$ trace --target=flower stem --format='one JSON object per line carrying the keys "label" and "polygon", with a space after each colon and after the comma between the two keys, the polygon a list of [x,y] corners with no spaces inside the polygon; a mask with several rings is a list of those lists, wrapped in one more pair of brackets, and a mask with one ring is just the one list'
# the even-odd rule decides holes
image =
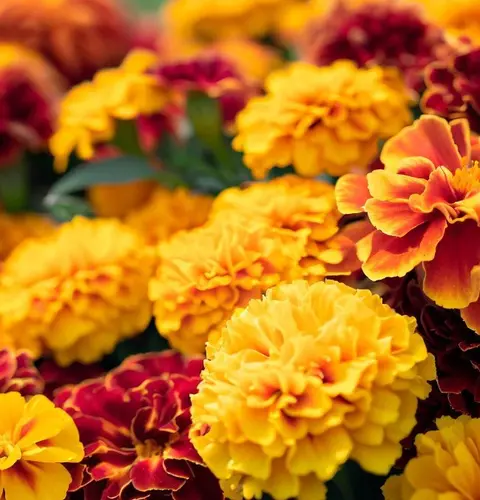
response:
{"label": "flower stem", "polygon": [[30,192],[28,166],[25,161],[24,155],[18,157],[16,162],[6,166],[0,167],[0,201],[7,212],[18,212],[26,210],[28,205]]}

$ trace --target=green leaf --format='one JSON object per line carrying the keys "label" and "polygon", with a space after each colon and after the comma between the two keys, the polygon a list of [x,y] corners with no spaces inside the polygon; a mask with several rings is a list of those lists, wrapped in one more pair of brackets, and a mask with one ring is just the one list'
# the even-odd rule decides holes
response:
{"label": "green leaf", "polygon": [[93,217],[94,215],[90,205],[84,200],[78,197],[70,196],[58,196],[53,204],[47,205],[47,208],[51,216],[57,221],[62,223],[69,221],[74,217],[80,215],[86,217]]}
{"label": "green leaf", "polygon": [[8,212],[20,212],[26,210],[28,206],[30,193],[29,176],[28,166],[23,156],[10,165],[3,166],[0,170],[0,201]]}

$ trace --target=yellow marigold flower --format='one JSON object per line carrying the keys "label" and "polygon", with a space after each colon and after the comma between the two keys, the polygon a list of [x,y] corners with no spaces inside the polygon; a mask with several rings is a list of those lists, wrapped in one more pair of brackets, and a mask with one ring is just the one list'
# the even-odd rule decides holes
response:
{"label": "yellow marigold flower", "polygon": [[480,456],[480,419],[464,415],[456,419],[449,417],[442,417],[436,421],[438,429],[417,436],[415,442],[417,450],[417,456],[408,463],[402,475],[389,478],[383,488],[384,500],[435,500],[439,499],[466,500],[473,500],[479,498]]}
{"label": "yellow marigold flower", "polygon": [[305,231],[308,235],[305,246],[304,255],[300,261],[304,277],[317,281],[327,276],[349,275],[353,270],[360,268],[360,263],[356,257],[355,242],[339,230],[338,223],[341,215],[336,206],[334,187],[327,183],[311,179],[304,179],[290,174],[265,183],[255,183],[246,188],[231,188],[223,191],[215,201],[212,210],[211,219],[226,217],[245,217],[245,224],[254,218],[262,220],[274,229],[305,241]]}
{"label": "yellow marigold flower", "polygon": [[69,156],[75,150],[80,159],[89,160],[94,156],[96,144],[105,143],[113,139],[116,131],[116,120],[131,120],[141,115],[151,115],[161,112],[168,100],[168,93],[156,76],[147,74],[147,70],[157,62],[157,56],[148,50],[136,50],[129,54],[119,68],[108,69],[98,72],[92,82],[81,83],[69,91],[61,103],[60,113],[56,130],[50,141],[50,149],[55,158],[56,169],[62,171],[66,168]]}
{"label": "yellow marigold flower", "polygon": [[142,243],[140,236],[134,231],[116,220],[104,219],[87,219],[79,217],[63,225],[51,236],[39,239],[32,239],[21,244],[4,263],[0,281],[0,330],[13,339],[16,347],[30,349],[37,358],[45,351],[52,351],[58,363],[65,366],[73,362],[92,363],[113,350],[118,342],[142,331],[149,323],[151,316],[151,307],[147,295],[147,287],[153,264],[152,251]]}
{"label": "yellow marigold flower", "polygon": [[27,401],[17,391],[0,395],[0,404],[3,409],[0,425],[2,456],[0,460],[0,489],[3,498],[10,500],[63,500],[66,496],[69,485],[72,479],[69,473],[62,463],[78,463],[84,458],[83,446],[79,439],[79,433],[72,418],[63,410],[57,407],[43,395],[36,395]]}
{"label": "yellow marigold flower", "polygon": [[158,186],[147,202],[127,215],[125,222],[144,236],[148,244],[154,245],[169,238],[180,230],[192,229],[203,225],[207,220],[213,200],[211,197],[193,193],[184,188],[178,188],[172,191]]}
{"label": "yellow marigold flower", "polygon": [[261,178],[272,168],[292,165],[299,174],[313,177],[325,171],[334,176],[338,176],[357,168],[364,168],[376,157],[378,139],[386,139],[401,130],[412,118],[408,106],[409,100],[405,86],[396,70],[377,67],[360,70],[352,61],[339,61],[329,66],[318,67],[302,62],[293,63],[288,67],[272,73],[266,80],[266,95],[252,98],[244,109],[237,116],[236,124],[238,131],[233,143],[234,149],[244,152],[244,161],[256,177]]}
{"label": "yellow marigold flower", "polygon": [[423,339],[415,331],[416,323],[413,318],[399,315],[368,290],[357,290],[333,281],[319,282],[309,286],[304,280],[270,289],[262,300],[252,300],[245,310],[236,315],[227,323],[217,344],[210,347],[198,394],[192,397],[192,422],[191,441],[207,465],[221,481],[227,497],[261,498],[263,491],[276,499],[323,500],[325,496],[325,482],[333,478],[340,467],[349,459],[356,460],[364,470],[376,474],[386,474],[402,452],[401,440],[407,436],[415,424],[415,415],[418,399],[426,398],[431,388],[427,381],[435,377],[433,358],[427,352]]}
{"label": "yellow marigold flower", "polygon": [[37,214],[26,214],[16,215],[4,213],[0,213],[0,261],[4,260],[21,242],[29,238],[41,237],[54,232],[54,225],[51,220],[44,216]]}
{"label": "yellow marigold flower", "polygon": [[216,340],[220,330],[236,308],[246,306],[250,299],[260,297],[267,289],[283,280],[297,275],[297,264],[302,254],[305,241],[282,241],[267,225],[253,221],[246,225],[243,219],[232,219],[228,221],[216,221],[209,225],[189,231],[182,231],[158,247],[160,262],[149,288],[149,295],[154,304],[154,314],[158,331],[167,338],[173,347],[186,354],[204,353],[206,339]]}

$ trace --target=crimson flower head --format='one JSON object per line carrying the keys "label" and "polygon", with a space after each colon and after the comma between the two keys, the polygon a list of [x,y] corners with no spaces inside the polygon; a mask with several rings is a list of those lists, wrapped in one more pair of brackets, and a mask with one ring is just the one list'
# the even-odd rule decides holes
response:
{"label": "crimson flower head", "polygon": [[20,351],[16,352],[8,348],[0,349],[0,393],[5,393],[14,391],[18,392],[23,396],[29,396],[43,393],[44,382],[40,374],[37,370],[34,365],[32,356],[26,351]]}
{"label": "crimson flower head", "polygon": [[122,365],[105,376],[62,389],[57,393],[56,402],[72,416],[79,430],[85,449],[85,460],[71,471],[73,479],[70,490],[79,492],[75,497],[82,494],[84,499],[113,500],[222,500],[223,496],[217,480],[204,464],[190,442],[188,435],[191,423],[190,414],[190,395],[196,392],[203,363],[201,358],[186,359],[172,351],[129,357]]}

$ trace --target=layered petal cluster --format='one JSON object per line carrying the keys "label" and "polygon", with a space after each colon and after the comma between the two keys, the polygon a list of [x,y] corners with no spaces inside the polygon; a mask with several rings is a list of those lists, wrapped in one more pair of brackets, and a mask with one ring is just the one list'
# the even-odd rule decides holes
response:
{"label": "layered petal cluster", "polygon": [[387,2],[376,0],[362,3],[357,8],[341,3],[326,15],[313,22],[306,32],[304,47],[306,59],[317,65],[326,65],[340,59],[350,59],[362,67],[372,65],[397,67],[405,78],[409,87],[419,90],[423,87],[423,71],[427,64],[436,59],[436,55],[445,42],[442,30],[428,20],[418,5],[393,1]]}
{"label": "layered petal cluster", "polygon": [[149,323],[151,316],[151,306],[147,296],[147,285],[152,271],[153,257],[151,250],[145,246],[137,233],[116,220],[104,219],[88,219],[77,217],[57,230],[52,236],[26,241],[17,248],[4,263],[0,280],[0,330],[9,337],[17,348],[28,348],[37,358],[46,351],[52,351],[55,358],[62,366],[76,361],[92,363],[111,351],[120,340],[141,332]]}
{"label": "layered petal cluster", "polygon": [[74,419],[85,447],[85,459],[75,470],[75,480],[70,487],[71,491],[80,491],[85,499],[112,500],[131,500],[135,499],[154,500],[190,500],[194,498],[213,500],[222,500],[223,496],[217,480],[205,466],[189,440],[190,418],[190,395],[196,392],[203,363],[201,359],[184,360],[178,353],[167,351],[128,358],[122,365],[102,378],[91,380],[75,386],[66,387],[58,393],[56,400]]}
{"label": "layered petal cluster", "polygon": [[177,188],[172,191],[162,187],[157,187],[146,203],[129,213],[125,219],[126,224],[138,231],[146,240],[148,244],[155,245],[168,239],[180,230],[192,229],[203,225],[207,220],[213,200],[210,196],[193,193],[184,188]]}
{"label": "layered petal cluster", "polygon": [[0,393],[17,392],[24,396],[30,396],[42,393],[44,388],[44,381],[41,375],[35,366],[31,354],[27,351],[16,351],[8,348],[0,349]]}
{"label": "layered petal cluster", "polygon": [[52,63],[74,84],[91,78],[97,70],[119,64],[130,48],[132,41],[132,31],[127,14],[120,6],[120,2],[115,0],[45,0],[3,0],[0,5],[0,31],[2,39],[20,43],[40,53]]}
{"label": "layered petal cluster", "polygon": [[298,276],[301,271],[298,263],[303,255],[307,235],[304,231],[304,241],[298,235],[294,238],[276,233],[268,224],[253,219],[247,225],[242,217],[233,217],[226,220],[219,220],[200,228],[180,232],[158,247],[159,264],[149,286],[149,297],[154,303],[154,314],[158,331],[167,338],[172,346],[184,353],[204,353],[206,340],[215,341],[225,323],[237,308],[245,307],[252,298],[260,298],[267,289],[283,280]]}
{"label": "layered petal cluster", "polygon": [[468,119],[472,131],[480,134],[480,48],[472,47],[469,43],[464,45],[445,59],[430,64],[427,68],[425,77],[426,91],[422,97],[421,106],[425,113],[435,114],[449,119],[464,118]]}
{"label": "layered petal cluster", "polygon": [[387,480],[383,490],[385,500],[400,500],[429,499],[435,500],[445,498],[464,500],[478,498],[480,470],[480,420],[465,416],[455,419],[448,417],[444,417],[437,420],[438,429],[419,435],[416,439],[417,457],[413,458],[407,465],[404,473],[400,476],[393,476]]}
{"label": "layered petal cluster", "polygon": [[364,272],[371,280],[380,280],[387,277],[401,277],[423,262],[425,273],[423,288],[425,293],[439,305],[448,308],[463,309],[462,316],[470,328],[480,331],[480,307],[478,302],[480,291],[480,232],[479,222],[480,210],[480,165],[472,154],[469,126],[466,120],[455,121],[450,124],[442,118],[424,115],[411,126],[406,128],[384,146],[381,157],[386,169],[373,171],[366,176],[350,174],[341,178],[336,187],[337,204],[343,214],[366,212],[374,230],[358,242],[357,251]]}
{"label": "layered petal cluster", "polygon": [[0,472],[0,495],[4,498],[11,500],[64,500],[72,478],[62,462],[70,464],[80,462],[84,456],[82,444],[79,439],[79,433],[71,417],[61,409],[57,407],[43,395],[36,395],[27,401],[17,392],[10,392],[6,394],[0,394],[0,403],[3,410],[0,422],[0,430],[2,437],[0,444],[1,451]]}
{"label": "layered petal cluster", "polygon": [[244,162],[257,178],[262,178],[274,167],[286,167],[292,165],[299,175],[313,177],[323,172],[337,176],[353,170],[367,167],[377,154],[377,144],[379,140],[389,138],[411,121],[406,88],[395,68],[383,68],[359,69],[352,61],[339,61],[329,66],[320,67],[297,61],[286,68],[272,73],[266,80],[266,95],[252,98],[237,117],[236,124],[238,131],[233,143],[233,148],[244,153]]}
{"label": "layered petal cluster", "polygon": [[[292,175],[288,175],[263,183],[255,183],[245,188],[230,188],[223,191],[216,199],[212,208],[211,219],[243,217],[247,225],[253,218],[263,221],[281,234],[290,235],[294,238],[299,237],[301,241],[305,241],[304,255],[299,262],[305,278],[314,281],[330,276],[347,275],[360,268],[360,264],[356,256],[354,226],[340,231],[339,224],[340,214],[337,210],[333,186],[325,182],[312,179],[305,179]],[[306,242],[305,232],[308,236]]]}
{"label": "layered petal cluster", "polygon": [[429,380],[435,377],[433,358],[428,354],[422,339],[415,331],[415,320],[397,314],[368,290],[359,290],[331,281],[309,285],[303,280],[269,289],[263,300],[254,300],[226,324],[220,343],[210,348],[198,393],[192,397],[192,421],[191,440],[206,464],[220,480],[227,497],[253,499],[266,493],[279,500],[294,498],[301,500],[324,499],[326,491],[324,483],[333,478],[341,466],[349,459],[357,461],[365,471],[385,475],[403,451],[400,442],[413,429],[418,399],[426,398],[430,390]]}

